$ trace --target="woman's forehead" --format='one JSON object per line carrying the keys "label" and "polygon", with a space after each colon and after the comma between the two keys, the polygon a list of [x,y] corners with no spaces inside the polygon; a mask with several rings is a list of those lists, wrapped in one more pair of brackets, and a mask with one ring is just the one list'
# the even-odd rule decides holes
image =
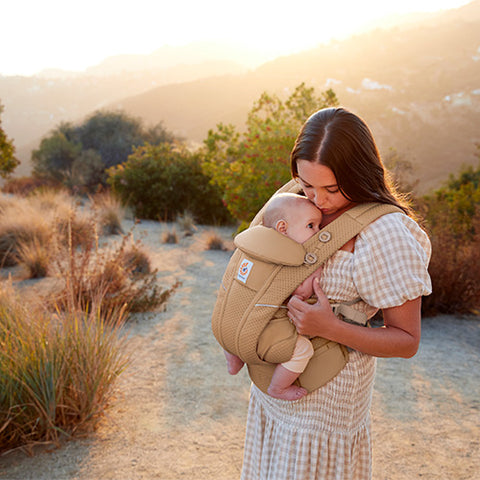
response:
{"label": "woman's forehead", "polygon": [[313,186],[320,187],[326,187],[336,185],[337,181],[333,172],[330,168],[323,165],[305,160],[298,160],[297,165],[298,177],[303,181]]}

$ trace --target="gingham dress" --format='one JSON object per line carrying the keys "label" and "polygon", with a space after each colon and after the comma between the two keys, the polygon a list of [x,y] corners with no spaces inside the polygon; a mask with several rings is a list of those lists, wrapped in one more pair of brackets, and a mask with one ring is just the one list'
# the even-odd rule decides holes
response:
{"label": "gingham dress", "polygon": [[[348,364],[335,378],[324,386],[295,402],[284,401],[269,397],[252,384],[247,422],[242,480],[366,480],[371,478],[370,408],[376,364],[375,357],[351,350]],[[341,302],[360,297],[364,300],[355,305],[371,316],[379,309],[401,305],[406,301],[431,293],[431,284],[427,269],[430,253],[430,242],[426,235],[412,219],[400,213],[392,213],[384,216],[365,228],[356,238],[354,254],[340,250],[325,263],[322,275],[322,287],[328,298]]]}

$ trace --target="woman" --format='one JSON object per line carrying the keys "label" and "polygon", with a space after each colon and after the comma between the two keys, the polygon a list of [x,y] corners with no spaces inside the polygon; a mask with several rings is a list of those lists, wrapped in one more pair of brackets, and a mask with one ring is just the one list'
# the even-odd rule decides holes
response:
{"label": "woman", "polygon": [[[300,334],[319,336],[344,344],[350,349],[348,364],[332,381],[296,402],[281,401],[268,396],[253,385],[250,397],[242,480],[289,480],[322,479],[363,480],[371,478],[371,457],[370,408],[375,370],[375,357],[412,357],[417,351],[420,339],[421,296],[431,294],[431,284],[427,269],[430,253],[430,240],[412,218],[410,210],[389,185],[374,139],[367,125],[357,116],[342,108],[329,108],[317,112],[306,121],[297,139],[291,155],[291,170],[305,194],[322,211],[326,225],[357,203],[376,202],[398,205],[404,212],[385,215],[366,227],[361,233],[325,262],[320,283],[315,285],[318,303],[311,305],[294,296],[288,303],[288,314]],[[336,302],[346,302],[362,298],[355,306],[371,317],[381,308],[385,324],[383,328],[368,328],[344,322],[334,316],[327,297]]]}

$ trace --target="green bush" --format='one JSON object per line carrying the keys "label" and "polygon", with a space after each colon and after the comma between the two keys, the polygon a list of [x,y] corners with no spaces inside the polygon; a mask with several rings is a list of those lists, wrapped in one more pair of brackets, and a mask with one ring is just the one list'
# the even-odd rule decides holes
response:
{"label": "green bush", "polygon": [[133,209],[135,215],[140,218],[169,221],[173,220],[187,209],[199,223],[224,223],[230,221],[230,216],[223,204],[219,190],[210,183],[210,177],[203,172],[200,156],[183,148],[164,143],[159,145],[148,145],[137,148],[124,164],[108,169],[108,182],[116,194]]}

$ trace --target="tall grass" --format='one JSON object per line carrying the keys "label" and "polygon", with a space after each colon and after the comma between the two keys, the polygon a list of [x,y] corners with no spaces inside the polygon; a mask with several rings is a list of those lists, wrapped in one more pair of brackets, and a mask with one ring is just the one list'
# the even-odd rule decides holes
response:
{"label": "tall grass", "polygon": [[188,211],[184,211],[183,214],[177,216],[176,222],[185,236],[192,236],[198,228],[195,225],[195,220],[193,215]]}
{"label": "tall grass", "polygon": [[123,233],[121,222],[125,215],[125,208],[117,198],[107,191],[107,193],[103,192],[95,195],[90,198],[92,204],[95,211],[97,212],[96,215],[100,233],[104,235],[114,235]]}
{"label": "tall grass", "polygon": [[37,241],[43,244],[49,244],[52,234],[49,218],[24,199],[19,199],[18,202],[3,202],[3,206],[0,210],[0,267],[6,267],[16,265],[18,261],[19,245]]}
{"label": "tall grass", "polygon": [[207,250],[225,250],[226,248],[223,240],[221,236],[217,233],[213,231],[209,231],[211,232],[207,232],[206,240],[205,241]]}
{"label": "tall grass", "polygon": [[27,272],[28,278],[41,278],[47,276],[51,267],[54,248],[50,243],[41,243],[37,237],[31,240],[24,242],[20,242],[17,247],[17,256],[18,262],[24,266]]}
{"label": "tall grass", "polygon": [[115,315],[116,321],[112,322],[100,314],[98,308],[92,306],[89,313],[74,311],[53,315],[26,307],[13,293],[11,289],[3,285],[0,291],[0,388],[0,451],[18,448],[28,449],[37,443],[58,443],[62,435],[73,435],[91,430],[104,410],[112,391],[115,380],[128,364],[125,346],[125,338],[120,334],[125,314],[121,311],[111,311],[109,315]]}

